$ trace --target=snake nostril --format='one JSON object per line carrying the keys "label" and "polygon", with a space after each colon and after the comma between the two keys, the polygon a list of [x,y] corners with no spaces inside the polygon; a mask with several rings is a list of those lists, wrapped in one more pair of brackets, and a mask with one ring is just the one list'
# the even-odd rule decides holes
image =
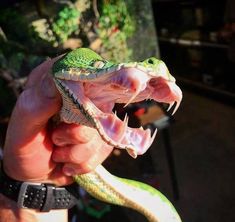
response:
{"label": "snake nostril", "polygon": [[149,58],[147,62],[150,64],[154,64],[153,58],[152,60],[150,57],[150,60]]}

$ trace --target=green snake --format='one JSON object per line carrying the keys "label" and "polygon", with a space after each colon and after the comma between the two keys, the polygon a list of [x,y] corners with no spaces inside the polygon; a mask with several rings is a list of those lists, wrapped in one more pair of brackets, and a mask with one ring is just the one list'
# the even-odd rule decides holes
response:
{"label": "green snake", "polygon": [[[147,59],[141,62],[137,62],[121,63],[117,64],[106,60],[93,51],[87,48],[78,48],[68,53],[54,63],[52,70],[53,78],[58,89],[62,97],[63,103],[60,113],[61,122],[80,124],[95,128],[105,142],[117,148],[126,149],[131,156],[135,158],[139,155],[143,154],[151,145],[155,137],[157,131],[155,131],[151,137],[151,131],[148,129],[128,127],[128,117],[126,116],[123,121],[118,118],[116,114],[112,111],[115,103],[124,103],[126,105],[144,100],[152,99],[158,102],[169,104],[169,109],[176,103],[173,113],[177,110],[182,98],[182,93],[179,87],[176,85],[174,77],[170,74],[164,62],[153,57]],[[135,181],[117,177],[109,173],[103,166],[100,165],[92,172],[85,174],[74,176],[74,180],[89,193],[94,197],[98,199],[109,203],[131,208],[144,215],[151,222],[179,222],[181,220],[177,212],[169,200],[157,190],[146,184]]]}

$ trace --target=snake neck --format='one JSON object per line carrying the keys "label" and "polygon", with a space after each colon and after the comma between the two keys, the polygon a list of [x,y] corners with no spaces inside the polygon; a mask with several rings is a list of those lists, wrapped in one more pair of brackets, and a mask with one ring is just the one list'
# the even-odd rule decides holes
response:
{"label": "snake neck", "polygon": [[81,185],[86,191],[96,198],[102,201],[108,202],[108,203],[122,206],[134,209],[145,216],[150,222],[181,222],[180,218],[173,206],[167,198],[162,194],[151,186],[144,184],[140,182],[130,180],[117,177],[109,173],[103,166],[99,165],[94,171],[90,173],[77,176],[74,177],[75,181]]}

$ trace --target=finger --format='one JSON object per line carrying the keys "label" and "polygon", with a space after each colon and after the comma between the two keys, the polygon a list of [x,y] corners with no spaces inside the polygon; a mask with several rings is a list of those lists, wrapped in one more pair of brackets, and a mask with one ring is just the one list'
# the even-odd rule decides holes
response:
{"label": "finger", "polygon": [[58,186],[62,186],[67,185],[73,183],[73,178],[70,176],[66,176],[62,171],[62,167],[64,167],[60,164],[57,164],[55,169],[53,171],[50,176],[50,181],[47,182],[55,184]]}
{"label": "finger", "polygon": [[63,171],[66,176],[74,176],[82,174],[88,173],[94,170],[97,166],[97,165],[93,163],[95,162],[85,162],[81,164],[76,164],[68,163],[70,164],[65,164],[63,168]]}
{"label": "finger", "polygon": [[53,161],[60,163],[62,162],[63,163],[69,162],[73,163],[80,164],[83,162],[88,160],[93,154],[95,150],[91,145],[89,146],[86,144],[80,144],[76,145],[69,145],[61,147],[55,147],[53,152],[52,157]]}
{"label": "finger", "polygon": [[102,157],[107,157],[110,153],[112,151],[112,147],[100,140],[91,140],[89,143],[83,144],[70,145],[61,147],[55,147],[52,156],[53,161],[65,163],[68,162],[76,164],[80,164],[84,162],[89,161],[89,159],[93,158],[93,156],[98,156],[101,161],[103,160]]}
{"label": "finger", "polygon": [[98,132],[93,128],[81,125],[75,124],[71,124],[61,123],[57,128],[53,130],[52,136],[52,140],[55,145],[60,146],[70,145],[75,144],[82,143],[86,143],[93,139],[95,139],[99,137]]}
{"label": "finger", "polygon": [[52,157],[52,159],[56,162],[61,162],[65,163],[65,165],[63,169],[65,174],[68,176],[71,176],[77,174],[86,173],[90,171],[95,169],[95,167],[103,162],[110,154],[113,148],[110,146],[106,144],[98,142],[95,143],[75,145],[62,147],[57,147],[54,151]]}
{"label": "finger", "polygon": [[99,165],[108,157],[112,150],[110,146],[105,148],[104,148],[102,153],[96,153],[93,155],[87,160],[83,162],[78,164],[72,163],[65,163],[63,167],[63,171],[65,175],[69,176],[73,176],[81,174],[88,173],[94,170]]}

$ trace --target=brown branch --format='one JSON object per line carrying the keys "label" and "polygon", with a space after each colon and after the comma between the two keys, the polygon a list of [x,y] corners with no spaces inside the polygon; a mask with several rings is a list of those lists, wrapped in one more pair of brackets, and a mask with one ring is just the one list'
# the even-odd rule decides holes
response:
{"label": "brown branch", "polygon": [[58,43],[60,41],[58,35],[54,32],[53,27],[53,23],[52,23],[50,15],[48,14],[46,8],[44,0],[38,0],[33,3],[35,3],[35,7],[37,12],[40,17],[45,18],[48,24],[49,28]]}
{"label": "brown branch", "polygon": [[98,9],[97,0],[93,0],[93,5],[92,3],[93,6],[93,10],[96,18],[97,20],[100,16]]}
{"label": "brown branch", "polygon": [[12,71],[3,69],[0,69],[0,77],[5,80],[8,84],[8,86],[13,92],[16,98],[18,97],[24,87],[24,86],[26,82],[27,77],[18,78],[14,78],[14,75]]}

